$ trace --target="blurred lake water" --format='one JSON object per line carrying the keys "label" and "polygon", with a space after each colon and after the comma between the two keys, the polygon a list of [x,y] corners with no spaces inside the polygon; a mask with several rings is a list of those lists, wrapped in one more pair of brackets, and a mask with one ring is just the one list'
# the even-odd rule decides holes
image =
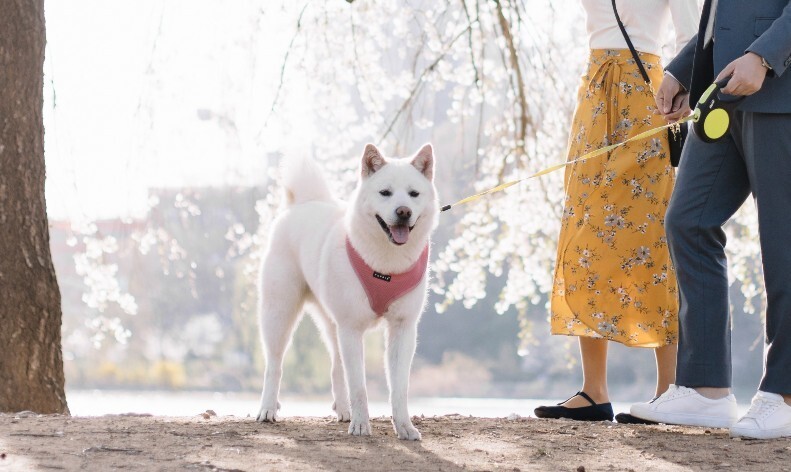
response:
{"label": "blurred lake water", "polygon": [[[212,409],[220,416],[235,416],[239,417],[256,416],[258,407],[259,395],[248,393],[141,391],[80,390],[71,390],[66,393],[71,414],[75,416],[98,416],[108,414],[135,413],[162,416],[193,416]],[[408,403],[411,415],[439,416],[451,414],[470,415],[477,417],[506,417],[510,415],[531,416],[537,406],[554,404],[562,400],[483,398],[414,398]],[[326,417],[334,414],[331,408],[332,400],[330,395],[325,398],[291,396],[281,394],[282,417],[300,416]],[[369,401],[369,410],[372,417],[389,416],[391,411],[387,401]],[[629,403],[613,403],[616,412],[628,411]]]}

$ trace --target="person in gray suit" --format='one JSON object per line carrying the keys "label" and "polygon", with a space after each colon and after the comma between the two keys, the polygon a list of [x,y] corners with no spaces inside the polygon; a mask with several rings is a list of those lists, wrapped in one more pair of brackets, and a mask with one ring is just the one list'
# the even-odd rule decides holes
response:
{"label": "person in gray suit", "polygon": [[[689,103],[696,103],[712,81],[730,77],[723,94],[746,97],[734,113],[730,132],[721,140],[707,145],[691,132],[682,154],[677,181],[665,221],[672,260],[676,266],[681,303],[676,385],[651,402],[632,405],[631,415],[650,421],[712,427],[730,427],[731,436],[758,438],[791,437],[791,232],[791,72],[786,71],[791,65],[791,0],[705,0],[698,34],[670,64],[657,96],[658,110],[671,122],[689,113]],[[725,232],[721,228],[751,194],[756,202],[767,298],[766,325],[766,358],[763,378],[747,414],[738,419],[735,397],[731,394],[730,326]]]}

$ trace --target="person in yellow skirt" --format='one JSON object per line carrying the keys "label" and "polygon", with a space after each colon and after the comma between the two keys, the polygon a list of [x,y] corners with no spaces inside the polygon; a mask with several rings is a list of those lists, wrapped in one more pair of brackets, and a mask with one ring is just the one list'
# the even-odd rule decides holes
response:
{"label": "person in yellow skirt", "polygon": [[[607,384],[607,354],[609,340],[633,347],[653,348],[656,355],[657,374],[656,397],[674,383],[678,324],[678,291],[665,235],[664,220],[674,183],[674,170],[670,162],[667,133],[663,133],[620,147],[608,155],[566,167],[565,195],[551,303],[551,334],[578,336],[584,382],[581,391],[557,406],[541,406],[534,411],[537,417],[601,421],[614,419]],[[673,23],[678,50],[692,37],[697,29],[699,11],[696,0],[643,0],[639,1],[581,0],[587,16],[590,51],[587,69],[582,78],[569,140],[568,160],[575,159],[590,151],[618,142],[665,123],[656,110],[653,88],[644,79],[618,26],[613,8],[615,2],[626,30],[652,83],[658,88],[664,74],[660,60],[663,39]],[[637,421],[629,415],[619,415],[618,421]]]}

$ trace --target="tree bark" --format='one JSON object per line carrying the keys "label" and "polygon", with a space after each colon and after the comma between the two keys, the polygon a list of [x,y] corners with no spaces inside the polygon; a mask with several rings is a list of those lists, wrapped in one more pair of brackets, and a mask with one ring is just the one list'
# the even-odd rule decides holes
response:
{"label": "tree bark", "polygon": [[29,410],[41,413],[68,413],[64,390],[64,380],[61,344],[61,313],[60,294],[50,252],[44,188],[45,178],[43,112],[43,66],[45,42],[44,0],[0,0],[0,411],[9,412]]}

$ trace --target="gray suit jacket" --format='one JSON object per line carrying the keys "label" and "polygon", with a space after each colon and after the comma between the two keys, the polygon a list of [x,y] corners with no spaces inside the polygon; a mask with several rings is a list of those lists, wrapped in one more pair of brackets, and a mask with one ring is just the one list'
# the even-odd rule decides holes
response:
{"label": "gray suit jacket", "polygon": [[791,113],[791,73],[785,73],[791,64],[791,0],[719,0],[715,20],[714,41],[705,48],[702,40],[711,10],[711,0],[706,0],[701,17],[699,33],[688,43],[666,69],[690,91],[690,102],[692,107],[718,74],[731,62],[747,52],[758,54],[772,67],[760,91],[744,100],[738,108],[745,111],[771,113]]}

